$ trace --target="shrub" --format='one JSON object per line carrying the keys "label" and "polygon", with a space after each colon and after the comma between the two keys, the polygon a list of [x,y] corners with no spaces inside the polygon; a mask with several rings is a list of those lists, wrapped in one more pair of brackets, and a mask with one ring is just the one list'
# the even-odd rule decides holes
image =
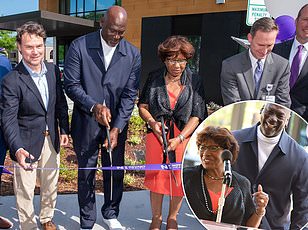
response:
{"label": "shrub", "polygon": [[133,145],[137,145],[142,143],[142,139],[141,135],[146,131],[146,128],[145,123],[139,115],[138,109],[139,108],[135,105],[131,118],[130,118],[128,131],[129,131],[128,143],[132,144]]}

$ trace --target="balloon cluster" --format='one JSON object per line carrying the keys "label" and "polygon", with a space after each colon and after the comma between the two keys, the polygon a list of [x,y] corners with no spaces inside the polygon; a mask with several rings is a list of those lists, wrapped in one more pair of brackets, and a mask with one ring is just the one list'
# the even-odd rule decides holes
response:
{"label": "balloon cluster", "polygon": [[292,39],[295,37],[296,31],[295,21],[294,18],[288,15],[281,15],[275,19],[275,21],[279,28],[279,32],[276,39],[276,44],[279,43]]}

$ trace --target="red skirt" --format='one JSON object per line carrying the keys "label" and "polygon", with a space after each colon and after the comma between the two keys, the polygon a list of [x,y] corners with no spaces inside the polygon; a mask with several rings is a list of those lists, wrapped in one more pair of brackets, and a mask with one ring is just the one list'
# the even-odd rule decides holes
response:
{"label": "red skirt", "polygon": [[[151,191],[156,193],[174,196],[183,196],[184,194],[182,189],[181,170],[175,170],[174,172],[177,182],[177,186],[170,170],[150,170],[145,172],[145,178],[144,185]],[[156,137],[154,133],[150,133],[146,135],[146,164],[161,164],[163,161],[163,148],[159,141]],[[175,151],[176,157],[176,162],[182,162],[183,156],[187,143],[189,139],[187,137],[184,142],[178,145]],[[177,127],[174,126],[174,133],[176,137],[180,132]]]}

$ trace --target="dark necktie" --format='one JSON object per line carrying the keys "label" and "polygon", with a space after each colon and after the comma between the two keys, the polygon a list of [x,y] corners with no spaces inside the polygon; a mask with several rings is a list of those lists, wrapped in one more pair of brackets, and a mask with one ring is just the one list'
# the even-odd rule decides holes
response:
{"label": "dark necktie", "polygon": [[257,62],[257,66],[255,70],[254,76],[255,84],[255,98],[257,95],[259,90],[260,82],[263,70],[262,69],[262,65],[261,60],[258,60]]}
{"label": "dark necktie", "polygon": [[299,45],[298,48],[297,52],[293,59],[291,67],[290,83],[290,87],[291,89],[294,85],[297,79],[299,74],[299,70],[302,57],[302,53],[303,45]]}

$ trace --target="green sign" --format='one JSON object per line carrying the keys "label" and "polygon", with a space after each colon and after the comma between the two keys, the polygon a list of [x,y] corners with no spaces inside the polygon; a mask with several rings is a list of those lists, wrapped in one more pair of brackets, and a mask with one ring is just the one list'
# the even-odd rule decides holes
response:
{"label": "green sign", "polygon": [[270,15],[266,8],[264,1],[265,0],[248,0],[247,13],[246,19],[246,23],[249,27],[250,26],[258,19],[264,17],[270,17]]}

